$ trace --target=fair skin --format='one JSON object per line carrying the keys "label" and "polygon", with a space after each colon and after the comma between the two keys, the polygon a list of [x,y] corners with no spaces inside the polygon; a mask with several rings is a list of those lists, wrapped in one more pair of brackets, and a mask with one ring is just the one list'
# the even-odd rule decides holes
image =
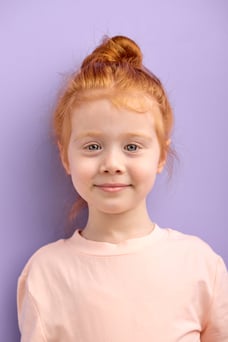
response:
{"label": "fair skin", "polygon": [[[155,129],[155,116],[151,111],[139,113],[123,108],[118,108],[105,98],[84,103],[72,112],[72,129],[68,149],[68,163],[64,162],[65,169],[71,176],[73,184],[76,190],[87,203],[89,212],[88,221],[81,234],[86,238],[91,240],[118,243],[125,240],[146,235],[153,230],[154,225],[148,214],[146,203],[146,198],[153,186],[157,175],[163,169],[164,161],[160,161],[160,148]],[[157,110],[155,103],[152,107]]]}

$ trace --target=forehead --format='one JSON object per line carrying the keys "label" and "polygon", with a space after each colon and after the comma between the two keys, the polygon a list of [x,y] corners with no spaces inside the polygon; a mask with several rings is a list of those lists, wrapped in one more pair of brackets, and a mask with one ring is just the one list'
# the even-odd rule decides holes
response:
{"label": "forehead", "polygon": [[99,100],[107,100],[111,102],[115,107],[128,109],[134,112],[141,113],[146,112],[150,110],[153,111],[158,108],[157,102],[150,96],[145,92],[139,91],[135,89],[130,90],[112,89],[109,88],[105,89],[100,89],[83,91],[82,93],[78,94],[77,98],[74,103],[74,108],[76,109],[86,105],[92,102],[93,103]]}
{"label": "forehead", "polygon": [[136,91],[127,92],[111,91],[109,90],[105,92],[103,91],[94,91],[85,92],[77,99],[77,103],[74,105],[71,118],[72,126],[91,125],[114,123],[116,119],[122,122],[127,120],[129,125],[138,122],[139,124],[144,121],[152,122],[154,126],[159,126],[161,123],[161,115],[159,107],[155,100],[144,93]]}
{"label": "forehead", "polygon": [[155,124],[156,110],[152,105],[149,111],[144,107],[142,112],[142,105],[140,108],[141,110],[133,110],[128,106],[124,105],[120,105],[120,102],[118,100],[118,105],[114,102],[108,99],[97,99],[95,100],[86,102],[77,107],[73,110],[71,119],[72,125],[72,131],[77,131],[88,130],[92,131],[99,130],[111,130],[115,128],[116,132],[118,130],[132,131],[133,130],[149,130],[154,129]]}

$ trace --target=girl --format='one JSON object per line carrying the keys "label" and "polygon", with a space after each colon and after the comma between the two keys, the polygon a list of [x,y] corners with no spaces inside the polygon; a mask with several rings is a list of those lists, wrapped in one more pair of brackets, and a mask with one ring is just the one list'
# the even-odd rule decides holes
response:
{"label": "girl", "polygon": [[88,220],[84,229],[76,230],[71,238],[50,244],[37,251],[28,262],[19,279],[18,288],[18,313],[22,342],[58,341],[97,342],[197,342],[228,342],[228,276],[223,260],[205,243],[196,237],[188,236],[171,229],[162,229],[149,218],[146,205],[146,198],[153,186],[157,174],[163,170],[167,157],[171,153],[170,138],[173,121],[173,114],[161,82],[143,66],[140,48],[130,38],[118,36],[105,40],[84,61],[60,99],[54,115],[54,126],[63,166],[71,177],[75,189],[88,206]]}

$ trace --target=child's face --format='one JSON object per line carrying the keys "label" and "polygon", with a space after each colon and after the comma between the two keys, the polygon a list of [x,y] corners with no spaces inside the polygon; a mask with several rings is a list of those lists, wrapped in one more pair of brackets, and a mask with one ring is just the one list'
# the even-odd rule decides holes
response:
{"label": "child's face", "polygon": [[88,204],[89,209],[92,208],[99,211],[112,214],[122,213],[134,209],[138,206],[144,206],[146,197],[153,186],[157,173],[162,170],[162,162],[160,162],[160,149],[154,125],[154,116],[152,112],[140,113],[136,113],[127,109],[115,107],[109,100],[101,99],[86,103],[75,109],[72,115],[72,130],[68,150],[68,157],[69,163],[65,166],[72,179],[75,189]]}

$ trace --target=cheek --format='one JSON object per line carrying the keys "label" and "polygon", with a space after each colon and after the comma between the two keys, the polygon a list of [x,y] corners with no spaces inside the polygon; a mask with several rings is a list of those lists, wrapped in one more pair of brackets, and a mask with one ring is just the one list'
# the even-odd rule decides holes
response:
{"label": "cheek", "polygon": [[147,158],[138,162],[137,167],[133,166],[132,170],[136,178],[141,178],[145,177],[145,181],[147,176],[149,178],[156,174],[157,172],[158,166],[158,162],[159,164],[158,158]]}
{"label": "cheek", "polygon": [[74,181],[78,183],[87,181],[94,175],[95,171],[95,163],[91,160],[84,160],[80,158],[70,161],[70,171],[72,179],[74,179]]}
{"label": "cheek", "polygon": [[88,169],[87,169],[83,166],[80,163],[79,165],[75,166],[77,165],[72,166],[71,164],[71,174],[70,174],[73,185],[74,188],[79,195],[83,198],[87,190],[89,183],[89,176]]}

